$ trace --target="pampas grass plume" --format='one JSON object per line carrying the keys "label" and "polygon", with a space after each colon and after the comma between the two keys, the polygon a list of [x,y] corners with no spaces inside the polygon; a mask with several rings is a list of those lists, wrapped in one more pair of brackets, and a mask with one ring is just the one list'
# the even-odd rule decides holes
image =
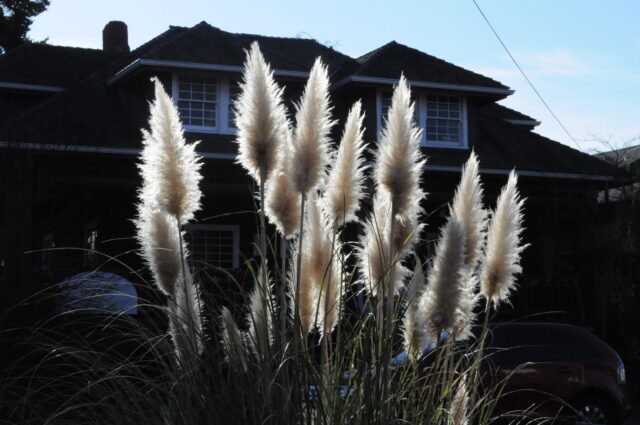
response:
{"label": "pampas grass plume", "polygon": [[398,226],[398,218],[395,219],[394,237],[394,248],[396,261],[391,265],[389,233],[391,207],[385,193],[376,193],[373,202],[373,212],[365,224],[365,231],[360,242],[360,247],[357,251],[361,272],[363,276],[365,288],[374,296],[386,295],[388,288],[382,286],[390,283],[393,287],[393,293],[395,293],[408,272],[399,259],[410,249],[411,243],[415,241],[421,227],[417,224],[415,228],[411,228],[411,223],[415,223],[412,218],[411,222],[405,220],[403,228]]}
{"label": "pampas grass plume", "polygon": [[417,263],[412,277],[408,286],[407,301],[403,322],[403,336],[405,349],[410,356],[415,357],[420,355],[425,342],[425,334],[424,317],[420,312],[419,306],[422,295],[426,287],[422,266],[419,262]]}
{"label": "pampas grass plume", "polygon": [[171,297],[175,296],[176,285],[181,268],[180,243],[178,229],[174,220],[164,212],[150,207],[144,204],[140,204],[136,222],[137,230],[137,238],[142,248],[142,255],[153,274],[155,283],[164,294]]}
{"label": "pampas grass plume", "polygon": [[521,245],[521,239],[523,215],[522,211],[524,202],[517,189],[517,176],[513,170],[509,175],[508,182],[503,188],[497,202],[497,206],[489,225],[484,262],[481,275],[481,291],[484,297],[495,305],[500,301],[506,300],[515,284],[515,275],[521,272],[520,259],[520,254],[527,245]]}
{"label": "pampas grass plume", "polygon": [[[296,301],[296,287],[298,269],[295,264],[298,253],[297,244],[293,243],[294,248],[290,258],[291,263],[288,268],[288,273],[287,282],[289,286],[289,293],[292,300],[292,304],[298,306],[299,318],[303,335],[307,335],[315,326],[315,320],[318,307],[318,292],[314,280],[309,272],[311,260],[307,250],[303,248],[301,256],[300,293],[300,299]],[[290,312],[295,315],[295,310]]]}
{"label": "pampas grass plume", "polygon": [[144,131],[142,158],[142,162],[139,166],[143,180],[143,188],[140,193],[141,200],[147,206],[156,208],[173,216],[181,223],[185,223],[193,218],[193,213],[200,208],[200,199],[202,195],[198,185],[202,177],[199,172],[201,163],[195,151],[196,144],[186,144],[177,109],[157,78],[153,78],[155,94],[155,98],[150,107],[150,132]]}
{"label": "pampas grass plume", "polygon": [[[308,274],[315,289],[313,293],[314,297],[313,303],[317,305],[321,323],[323,324],[326,316],[328,331],[332,330],[337,320],[337,308],[340,295],[338,290],[340,277],[339,262],[333,258],[335,252],[329,232],[330,226],[327,226],[322,214],[320,203],[321,199],[313,193],[308,202],[309,208],[305,223],[305,232],[303,242],[303,255],[307,258],[306,263],[307,268],[303,269],[303,273]],[[325,297],[329,295],[329,309],[325,312]],[[324,325],[319,327],[324,330]],[[336,243],[339,238],[335,237]]]}
{"label": "pampas grass plume", "polygon": [[486,226],[487,211],[483,209],[482,204],[483,189],[480,183],[479,170],[479,165],[476,154],[472,152],[467,162],[463,168],[460,182],[456,190],[450,211],[450,215],[456,218],[461,224],[465,234],[466,240],[464,264],[474,270],[480,255],[482,246],[484,240],[484,233]]}
{"label": "pampas grass plume", "polygon": [[309,78],[296,113],[296,125],[292,156],[292,160],[295,166],[290,168],[290,178],[296,191],[301,194],[307,194],[323,180],[326,166],[329,156],[329,133],[333,123],[330,116],[331,109],[329,103],[329,80],[327,68],[318,57],[311,70]]}
{"label": "pampas grass plume", "polygon": [[421,310],[425,317],[426,330],[433,341],[437,341],[442,330],[452,333],[458,320],[458,309],[461,296],[464,273],[463,272],[465,237],[461,224],[454,218],[450,218],[444,227],[437,245],[435,257],[428,275],[428,287],[421,301]]}
{"label": "pampas grass plume", "polygon": [[284,141],[286,127],[286,114],[282,101],[282,90],[274,80],[273,73],[263,57],[257,42],[253,42],[247,53],[241,87],[242,91],[235,103],[238,151],[238,162],[258,181],[266,182],[276,166],[276,159],[279,145]]}
{"label": "pampas grass plume", "polygon": [[194,353],[201,353],[203,349],[203,333],[201,315],[202,307],[200,303],[200,297],[197,285],[196,285],[190,272],[186,269],[180,275],[176,289],[175,296],[169,303],[173,325],[172,333],[177,346],[179,355],[186,351],[190,351]]}
{"label": "pampas grass plume", "polygon": [[278,152],[278,165],[276,171],[267,184],[265,199],[265,210],[269,219],[283,236],[287,238],[293,237],[299,231],[300,215],[300,196],[294,189],[289,177],[290,168],[292,167],[291,159],[292,153],[291,136],[290,131],[287,131],[287,136],[284,142],[280,144]]}
{"label": "pampas grass plume", "polygon": [[273,301],[271,279],[269,273],[265,273],[261,268],[257,270],[256,279],[256,284],[250,296],[250,310],[247,317],[249,328],[248,333],[249,341],[256,354],[261,353],[267,353],[273,337],[272,311]]}
{"label": "pampas grass plume", "polygon": [[364,195],[364,174],[366,167],[364,163],[363,155],[365,148],[362,125],[364,117],[362,110],[361,102],[357,101],[350,110],[346,122],[343,135],[334,161],[329,174],[325,197],[326,211],[330,218],[330,222],[337,227],[349,222],[356,220],[356,215],[360,202]]}
{"label": "pampas grass plume", "polygon": [[375,166],[374,173],[378,191],[385,191],[392,204],[395,215],[399,216],[401,220],[410,213],[414,213],[424,194],[420,186],[420,177],[424,162],[420,149],[421,131],[413,122],[414,109],[409,86],[405,78],[402,75],[392,95],[392,103],[381,136]]}

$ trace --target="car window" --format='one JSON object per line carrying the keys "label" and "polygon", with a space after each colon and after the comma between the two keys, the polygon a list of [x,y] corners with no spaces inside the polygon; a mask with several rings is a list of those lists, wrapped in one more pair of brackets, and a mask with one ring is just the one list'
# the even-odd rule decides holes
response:
{"label": "car window", "polygon": [[597,356],[597,350],[575,332],[570,329],[556,328],[548,326],[497,326],[491,330],[487,343],[491,357],[497,363],[552,362],[572,361]]}

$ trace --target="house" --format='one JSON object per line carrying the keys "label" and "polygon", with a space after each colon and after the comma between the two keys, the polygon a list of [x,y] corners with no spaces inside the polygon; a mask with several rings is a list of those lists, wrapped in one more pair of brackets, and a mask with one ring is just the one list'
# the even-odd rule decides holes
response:
{"label": "house", "polygon": [[[519,171],[521,191],[526,198],[526,241],[532,244],[525,254],[520,298],[514,299],[516,313],[553,309],[547,288],[557,288],[559,305],[590,284],[591,265],[581,261],[589,256],[591,219],[589,212],[594,207],[597,191],[615,179],[615,169],[602,161],[533,132],[539,121],[497,103],[514,92],[499,82],[393,41],[355,59],[313,40],[230,33],[202,22],[192,27],[173,27],[130,52],[124,22],[109,22],[104,29],[104,49],[94,50],[29,43],[0,56],[0,155],[2,178],[1,265],[0,288],[5,308],[53,283],[102,263],[102,269],[118,269],[133,281],[140,282],[133,224],[138,178],[136,163],[141,147],[141,128],[145,127],[152,91],[151,76],[157,76],[177,103],[189,140],[201,140],[198,149],[204,159],[203,206],[198,223],[189,227],[194,264],[206,263],[232,270],[241,268],[243,258],[252,257],[256,229],[251,182],[235,162],[233,106],[246,48],[256,40],[284,88],[286,104],[292,112],[315,58],[319,56],[329,66],[337,135],[352,102],[361,98],[366,116],[366,140],[374,145],[389,104],[393,85],[403,72],[411,84],[416,104],[416,118],[423,131],[423,149],[428,158],[424,173],[427,219],[425,251],[437,234],[464,163],[472,148],[479,156],[487,204],[492,206],[511,169]],[[121,264],[132,264],[128,271]]]}

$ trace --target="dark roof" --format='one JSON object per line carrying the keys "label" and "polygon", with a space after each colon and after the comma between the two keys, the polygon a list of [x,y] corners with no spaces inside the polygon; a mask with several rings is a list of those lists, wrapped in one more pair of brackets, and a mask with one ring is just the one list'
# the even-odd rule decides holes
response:
{"label": "dark roof", "polygon": [[[223,60],[222,53],[216,49],[230,49],[235,52],[223,63],[242,65],[242,51],[254,38],[259,41],[267,59],[272,61],[274,68],[308,70],[318,53],[325,54],[327,59],[342,61],[348,66],[354,64],[348,58],[312,40],[300,39],[287,39],[227,33],[202,22],[191,28],[173,27],[130,53],[116,57],[103,67],[67,90],[53,96],[25,114],[9,121],[0,130],[0,140],[4,142],[35,142],[45,144],[140,148],[140,129],[145,123],[148,112],[143,101],[136,108],[125,93],[106,84],[107,79],[139,57],[186,61],[212,60],[215,64]],[[480,112],[477,120],[478,140],[475,149],[480,158],[483,168],[508,170],[515,167],[519,170],[600,175],[615,175],[612,167],[600,160],[548,139],[494,116],[490,108]],[[428,149],[430,165],[460,166],[468,158],[468,151],[457,149]],[[188,135],[205,139],[199,149],[230,153],[235,150],[235,145],[229,142],[231,136],[203,135]],[[491,80],[435,59],[436,75],[447,68],[456,70],[457,83],[478,85]],[[392,51],[409,49],[395,42],[382,48]],[[371,66],[377,54],[361,61],[363,65]],[[421,59],[431,60],[429,55],[420,54]],[[290,48],[296,53],[296,57],[286,50]],[[396,58],[395,62],[401,64],[403,58]],[[201,48],[201,43],[208,43],[206,49]],[[506,108],[498,107],[498,111],[505,112]],[[407,73],[408,78],[419,78]],[[493,81],[494,86],[505,87]],[[388,56],[383,52],[380,57]]]}
{"label": "dark roof", "polygon": [[[613,167],[601,160],[521,127],[507,122],[503,119],[494,117],[481,111],[477,121],[477,140],[474,149],[478,156],[483,169],[509,170],[530,171],[538,172],[606,176],[613,176],[618,174]],[[468,157],[468,151],[464,150],[441,148],[427,148],[427,154],[429,158],[428,165],[437,166],[461,166]]]}
{"label": "dark roof", "polygon": [[121,56],[83,80],[43,102],[26,113],[4,123],[0,128],[0,140],[4,142],[25,142],[47,144],[89,146],[114,147],[140,147],[140,128],[148,112],[134,110],[128,99],[106,85],[106,81],[116,72],[142,55],[161,49],[185,32],[185,28],[171,27],[168,30],[129,53]]}
{"label": "dark roof", "polygon": [[518,111],[509,108],[497,103],[491,103],[482,107],[482,109],[486,114],[495,118],[500,118],[504,120],[517,120],[526,121],[537,122],[537,120]]}
{"label": "dark roof", "polygon": [[14,49],[0,56],[0,82],[4,82],[62,87],[67,87],[78,82],[99,69],[105,66],[122,55],[101,50],[58,46],[36,43],[29,43]]}
{"label": "dark roof", "polygon": [[627,167],[635,163],[640,160],[640,145],[637,145],[628,147],[610,151],[595,154],[595,156],[613,165],[621,167]]}
{"label": "dark roof", "polygon": [[408,80],[475,86],[502,89],[509,89],[508,87],[492,79],[468,70],[399,43],[393,41],[356,59],[357,63],[340,71],[340,77],[353,75],[397,79],[403,73]]}
{"label": "dark roof", "polygon": [[212,26],[204,21],[191,28],[183,28],[183,33],[161,49],[143,53],[140,57],[151,59],[229,65],[242,66],[245,59],[244,49],[248,49],[253,41],[258,41],[261,50],[266,59],[274,69],[302,71],[308,72],[319,55],[333,72],[347,62],[354,62],[352,58],[323,45],[312,39],[271,37],[247,34],[236,34],[224,31]]}

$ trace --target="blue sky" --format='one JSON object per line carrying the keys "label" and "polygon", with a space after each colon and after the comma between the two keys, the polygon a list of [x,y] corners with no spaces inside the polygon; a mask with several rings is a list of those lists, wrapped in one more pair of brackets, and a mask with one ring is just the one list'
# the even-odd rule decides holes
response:
{"label": "blue sky", "polygon": [[[517,91],[502,103],[542,121],[536,131],[570,146],[577,147],[554,120],[523,79],[470,0],[432,1],[325,1],[319,2],[291,1],[225,1],[197,0],[176,2],[164,0],[149,1],[117,0],[52,0],[49,9],[35,19],[29,35],[36,40],[47,38],[51,44],[100,48],[102,28],[109,20],[123,20],[128,24],[130,46],[134,48],[167,29],[169,25],[192,26],[203,20],[226,31],[293,37],[312,37],[349,55],[357,57],[392,40],[405,44],[498,80]],[[607,150],[606,146],[593,139],[605,139],[616,147],[640,134],[640,33],[636,29],[640,14],[640,1],[558,0],[477,0],[498,33],[548,103],[584,151]]]}

